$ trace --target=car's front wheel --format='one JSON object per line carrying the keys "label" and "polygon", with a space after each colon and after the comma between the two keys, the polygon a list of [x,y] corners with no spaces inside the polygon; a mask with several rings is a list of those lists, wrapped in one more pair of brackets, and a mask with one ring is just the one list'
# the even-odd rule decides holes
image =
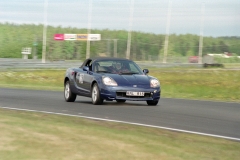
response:
{"label": "car's front wheel", "polygon": [[149,100],[147,101],[146,101],[148,105],[152,106],[156,106],[158,104],[159,100]]}
{"label": "car's front wheel", "polygon": [[92,94],[91,92],[92,96],[92,103],[95,105],[99,105],[103,103],[103,99],[101,99],[100,94],[100,93],[97,83],[95,83],[92,88]]}
{"label": "car's front wheel", "polygon": [[73,93],[70,88],[70,84],[69,81],[66,81],[64,87],[64,97],[67,102],[74,102],[76,99],[76,94]]}

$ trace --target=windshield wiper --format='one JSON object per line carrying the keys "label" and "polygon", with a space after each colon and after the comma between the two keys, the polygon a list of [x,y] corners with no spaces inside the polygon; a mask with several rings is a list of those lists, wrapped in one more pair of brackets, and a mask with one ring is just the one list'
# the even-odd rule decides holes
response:
{"label": "windshield wiper", "polygon": [[95,71],[98,73],[110,73],[112,72],[106,71]]}
{"label": "windshield wiper", "polygon": [[119,75],[126,75],[139,74],[139,72],[120,72]]}

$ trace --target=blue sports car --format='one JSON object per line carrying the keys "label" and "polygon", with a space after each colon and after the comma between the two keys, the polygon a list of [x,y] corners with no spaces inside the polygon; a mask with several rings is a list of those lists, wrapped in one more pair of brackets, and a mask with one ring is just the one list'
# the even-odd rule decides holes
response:
{"label": "blue sports car", "polygon": [[74,102],[77,95],[81,96],[90,97],[94,105],[98,105],[102,104],[104,100],[109,101],[115,100],[120,103],[124,103],[126,100],[133,101],[146,101],[148,105],[157,105],[160,99],[161,89],[159,80],[156,78],[148,75],[149,71],[148,69],[141,69],[136,63],[129,59],[106,57],[98,57],[100,58],[86,59],[80,67],[76,68],[68,68],[65,75],[64,80],[64,97],[67,102]]}

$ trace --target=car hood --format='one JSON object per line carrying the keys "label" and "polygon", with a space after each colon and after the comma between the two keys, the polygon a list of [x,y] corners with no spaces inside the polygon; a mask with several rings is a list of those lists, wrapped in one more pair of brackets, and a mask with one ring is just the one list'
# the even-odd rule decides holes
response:
{"label": "car hood", "polygon": [[108,76],[115,80],[119,86],[129,86],[136,85],[140,86],[138,85],[150,86],[150,83],[149,76],[145,75],[139,75],[135,74],[131,75],[125,75],[111,74],[109,74],[105,76]]}

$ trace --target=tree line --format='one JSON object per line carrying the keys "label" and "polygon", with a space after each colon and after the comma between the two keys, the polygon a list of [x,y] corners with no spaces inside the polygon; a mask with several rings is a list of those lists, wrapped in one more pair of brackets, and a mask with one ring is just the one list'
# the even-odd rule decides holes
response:
{"label": "tree line", "polygon": [[[37,57],[41,59],[42,53],[43,29],[43,25],[29,24],[0,23],[0,58],[21,58],[22,56],[21,51],[23,47],[32,47],[32,53],[29,58]],[[51,26],[47,26],[47,45],[46,56],[48,60],[69,59],[79,59],[83,60],[86,56],[86,41],[54,41],[54,34],[58,33],[87,34],[87,28],[80,29],[71,27]],[[91,56],[97,56],[102,55],[109,56],[126,57],[128,34],[127,30],[92,29],[91,34],[101,34],[101,41],[97,41],[91,42],[90,53]],[[163,34],[146,33],[137,31],[132,31],[131,40],[131,59],[138,60],[161,60],[163,57],[164,49],[165,35]],[[176,57],[180,58],[182,57],[197,56],[199,49],[199,35],[187,34],[169,34],[168,57]],[[203,37],[203,55],[210,53],[221,53],[228,52],[238,56],[240,56],[240,37],[230,37]]]}

